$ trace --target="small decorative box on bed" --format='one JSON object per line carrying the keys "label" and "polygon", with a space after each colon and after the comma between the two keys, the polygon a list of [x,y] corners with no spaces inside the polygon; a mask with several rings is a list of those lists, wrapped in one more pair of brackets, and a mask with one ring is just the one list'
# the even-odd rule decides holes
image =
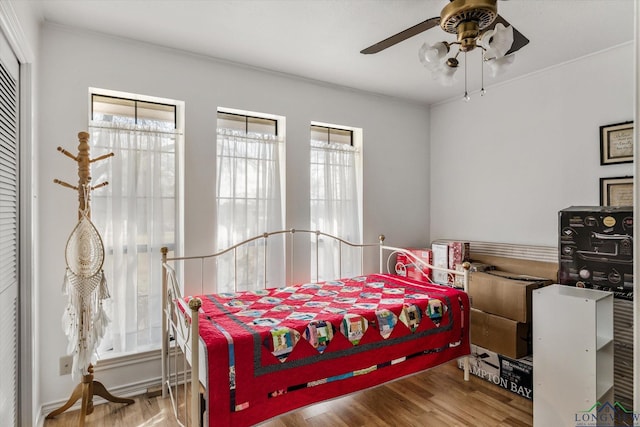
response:
{"label": "small decorative box on bed", "polygon": [[[469,354],[469,301],[466,293],[460,290],[388,274],[373,274],[346,279],[275,288],[197,296],[203,302],[199,311],[199,335],[206,348],[208,383],[206,387],[207,415],[210,425],[248,426],[300,407],[384,383]],[[189,319],[191,311],[186,303],[195,297],[180,299],[181,314]]]}

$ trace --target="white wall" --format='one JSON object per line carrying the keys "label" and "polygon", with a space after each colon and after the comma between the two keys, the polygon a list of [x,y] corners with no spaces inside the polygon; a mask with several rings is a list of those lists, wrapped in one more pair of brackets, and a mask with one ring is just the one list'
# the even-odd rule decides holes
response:
{"label": "white wall", "polygon": [[[42,66],[40,114],[39,179],[41,216],[39,226],[40,230],[39,265],[41,304],[36,308],[41,315],[37,325],[40,335],[41,391],[40,400],[44,405],[66,400],[74,385],[69,376],[58,377],[58,360],[66,351],[67,340],[62,331],[60,320],[65,302],[60,290],[65,266],[63,250],[77,218],[77,196],[71,191],[53,184],[52,179],[57,178],[73,183],[77,180],[76,167],[71,160],[55,152],[59,144],[73,153],[77,146],[76,132],[87,129],[88,86],[181,100],[186,102],[186,162],[185,229],[187,254],[210,252],[213,246],[214,174],[213,163],[217,106],[227,107],[287,116],[287,227],[306,227],[308,223],[308,195],[309,123],[314,121],[359,127],[364,129],[364,241],[375,243],[380,232],[386,234],[391,245],[423,245],[429,241],[428,227],[429,219],[428,108],[391,99],[235,65],[125,40],[46,25],[42,31]],[[160,376],[160,364],[156,362],[137,367],[97,372],[98,379],[111,390]],[[410,183],[418,183],[420,187],[407,191]]]}
{"label": "white wall", "polygon": [[633,164],[600,166],[599,126],[633,120],[634,78],[633,44],[629,43],[606,51],[514,80],[500,86],[490,87],[484,98],[475,93],[468,104],[458,99],[431,107],[431,211],[430,234],[432,239],[445,238],[551,246],[557,246],[558,211],[572,205],[599,205],[599,177],[633,175]]}

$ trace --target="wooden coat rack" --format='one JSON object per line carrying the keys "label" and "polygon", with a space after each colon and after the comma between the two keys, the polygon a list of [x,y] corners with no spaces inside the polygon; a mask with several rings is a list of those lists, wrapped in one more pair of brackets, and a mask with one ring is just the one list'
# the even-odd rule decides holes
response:
{"label": "wooden coat rack", "polygon": [[[85,417],[93,412],[93,396],[99,396],[111,402],[129,404],[135,403],[133,399],[123,398],[116,397],[109,393],[104,385],[98,381],[94,381],[93,369],[93,365],[90,364],[87,369],[88,373],[84,375],[80,383],[76,386],[67,402],[59,408],[48,414],[45,418],[49,419],[61,414],[73,406],[78,399],[82,399],[80,412],[78,426],[83,427],[85,422]],[[91,177],[90,164],[97,161],[104,160],[113,156],[115,154],[111,153],[91,159],[89,154],[90,148],[88,141],[90,135],[86,132],[78,132],[79,145],[77,157],[60,147],[56,149],[78,163],[78,187],[55,178],[54,182],[68,188],[78,191],[79,197],[79,212],[86,212],[90,215],[88,208],[90,204],[90,192],[85,191],[91,181]],[[88,187],[92,190],[108,185],[108,181],[92,187]]]}

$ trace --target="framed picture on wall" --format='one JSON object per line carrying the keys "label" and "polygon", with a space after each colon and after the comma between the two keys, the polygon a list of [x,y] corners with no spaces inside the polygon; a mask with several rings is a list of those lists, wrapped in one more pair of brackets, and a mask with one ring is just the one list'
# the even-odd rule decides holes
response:
{"label": "framed picture on wall", "polygon": [[600,126],[600,139],[601,165],[633,162],[633,147],[634,125],[632,121],[627,122]]}
{"label": "framed picture on wall", "polygon": [[633,206],[633,177],[629,176],[621,177],[600,178],[600,206]]}

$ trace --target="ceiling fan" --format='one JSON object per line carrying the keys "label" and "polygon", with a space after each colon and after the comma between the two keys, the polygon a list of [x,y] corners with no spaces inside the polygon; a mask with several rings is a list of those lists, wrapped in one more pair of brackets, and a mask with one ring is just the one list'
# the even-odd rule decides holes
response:
{"label": "ceiling fan", "polygon": [[[442,84],[451,84],[451,78],[458,66],[457,56],[461,52],[467,53],[479,46],[484,52],[482,61],[492,61],[492,70],[496,73],[513,60],[512,54],[530,42],[524,35],[514,28],[502,17],[497,12],[497,0],[451,0],[443,9],[439,17],[433,17],[370,46],[364,49],[359,53],[366,54],[375,54],[405,40],[439,25],[445,32],[457,35],[457,40],[453,42],[441,42],[431,45],[424,44],[420,50],[419,57],[422,63],[428,68],[440,75]],[[447,58],[446,56],[453,45],[458,45],[458,50],[454,57]]]}
{"label": "ceiling fan", "polygon": [[[364,49],[359,53],[366,54],[375,54],[409,38],[428,30],[438,25],[446,32],[458,35],[458,42],[462,51],[470,51],[476,47],[476,39],[485,31],[492,30],[499,22],[507,28],[510,24],[497,13],[497,0],[452,0],[442,9],[440,17],[433,17]],[[514,42],[507,54],[513,53],[530,42],[527,38],[514,28]]]}

